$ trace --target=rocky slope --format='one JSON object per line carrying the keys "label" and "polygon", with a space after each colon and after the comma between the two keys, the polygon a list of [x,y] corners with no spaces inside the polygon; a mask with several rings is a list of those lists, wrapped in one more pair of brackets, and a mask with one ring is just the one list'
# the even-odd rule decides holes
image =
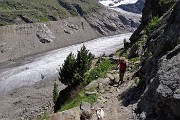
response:
{"label": "rocky slope", "polygon": [[1,26],[6,25],[13,24],[32,23],[39,22],[56,21],[61,19],[70,17],[75,16],[87,14],[88,12],[92,12],[95,10],[97,10],[103,7],[99,4],[97,4],[96,0],[90,0],[92,1],[84,0],[85,1],[77,0],[31,0],[31,2],[30,2],[27,0],[1,0],[0,3],[0,24]]}
{"label": "rocky slope", "polygon": [[[117,120],[125,119],[158,120],[176,120],[180,119],[180,82],[180,35],[179,31],[180,27],[179,25],[180,17],[180,1],[176,2],[171,9],[171,5],[167,5],[157,4],[161,1],[154,0],[154,1],[145,0],[145,7],[143,10],[143,16],[141,25],[133,35],[131,38],[132,44],[131,42],[130,57],[131,57],[132,53],[135,53],[135,57],[140,57],[141,59],[140,67],[133,77],[137,76],[140,80],[137,87],[126,87],[129,85],[131,86],[132,84],[126,84],[119,89],[115,89],[107,84],[111,77],[108,78],[107,83],[103,83],[107,80],[104,79],[100,82],[92,85],[95,86],[99,89],[98,93],[100,94],[101,98],[97,104],[92,107],[103,107],[106,114],[105,119],[119,119]],[[149,24],[152,18],[158,15],[160,20],[150,33],[146,33],[145,27]],[[51,119],[57,119],[62,116],[67,115],[67,117],[71,116],[70,120],[71,119],[75,118],[79,119],[79,114],[74,116],[71,114],[74,109],[70,112],[66,111],[62,113],[58,113],[52,116],[51,115]],[[121,94],[121,99],[117,100],[117,92]],[[92,113],[92,119],[97,119],[95,114]],[[75,108],[75,110],[80,112],[79,108]],[[90,107],[88,107],[88,111],[91,111]],[[124,96],[126,99],[121,100]]]}
{"label": "rocky slope", "polygon": [[[59,3],[55,0],[51,2],[47,1],[42,2],[35,0],[30,3],[26,1],[16,0],[10,1],[6,0],[4,1],[0,1],[0,9],[3,9],[0,13],[0,18],[1,22],[5,22],[8,24],[19,24],[17,25],[9,25],[0,27],[0,63],[8,60],[12,60],[21,57],[25,56],[44,52],[50,50],[90,40],[101,36],[110,35],[128,32],[133,31],[138,27],[139,23],[139,16],[134,21],[130,16],[124,15],[108,9],[100,5],[95,1],[88,2],[87,0],[83,1],[75,0],[77,1],[69,1],[59,0]],[[38,19],[31,19],[32,15],[29,16],[25,13],[37,14],[32,12],[32,9],[40,12],[43,15],[40,17],[47,17],[49,22],[42,22],[39,16]],[[61,17],[62,13],[57,13],[62,11],[66,11],[67,16]],[[51,16],[49,19],[48,15],[60,15],[57,19],[56,16]],[[55,20],[49,21],[51,17]],[[47,11],[44,9],[46,8],[50,9]],[[65,17],[67,19],[61,19]],[[21,24],[23,23],[29,23],[27,24]],[[18,17],[21,16],[21,18]]]}
{"label": "rocky slope", "polygon": [[[180,113],[179,107],[180,93],[179,91],[180,87],[180,68],[179,70],[180,64],[180,36],[179,32],[180,26],[179,27],[180,16],[179,12],[180,8],[180,3],[179,1],[171,8],[164,14],[164,8],[160,6],[156,9],[157,4],[152,7],[152,2],[160,2],[155,0],[151,2],[147,0],[145,3],[145,7],[143,10],[143,15],[142,22],[140,26],[131,38],[131,40],[134,44],[131,46],[137,45],[145,39],[145,43],[144,46],[140,46],[134,51],[142,51],[137,55],[141,56],[141,67],[136,75],[140,77],[141,79],[139,86],[142,91],[141,96],[137,105],[136,111],[137,119],[158,120],[165,120],[163,119],[173,120],[180,119],[179,113]],[[142,31],[147,24],[151,17],[156,16],[156,15],[164,15],[160,18],[160,22],[156,26],[152,32],[148,34],[148,36],[144,38],[144,31]],[[152,14],[146,14],[145,11],[148,11]],[[143,48],[141,50],[138,48]]]}
{"label": "rocky slope", "polygon": [[139,27],[137,29],[133,34],[131,38],[130,37],[131,42],[134,42],[138,40],[142,35],[141,31],[142,31],[151,19],[155,16],[161,17],[167,10],[169,10],[170,7],[174,4],[174,0],[172,1],[167,1],[168,2],[165,5],[164,2],[166,2],[165,0],[153,0],[151,1],[145,0],[144,7],[142,11],[142,14],[141,23]]}
{"label": "rocky slope", "polygon": [[118,7],[126,11],[133,12],[134,13],[141,14],[142,12],[143,7],[144,9],[144,4],[145,0],[138,0],[136,3],[132,4],[123,5],[119,5]]}
{"label": "rocky slope", "polygon": [[[125,91],[129,91],[128,90],[133,88],[135,85],[133,80],[129,81],[132,78],[131,73],[128,72],[125,78],[126,80],[124,84],[118,87],[116,87],[115,81],[117,82],[119,79],[118,71],[114,70],[108,72],[105,78],[100,78],[92,82],[87,86],[85,88],[87,95],[90,94],[97,94],[98,98],[97,102],[96,102],[91,105],[87,102],[83,102],[80,107],[78,107],[61,112],[49,115],[48,118],[50,120],[60,120],[58,119],[65,120],[71,120],[69,119],[76,120],[84,119],[91,120],[98,120],[96,112],[99,108],[102,108],[104,112],[104,116],[103,120],[129,120],[134,119],[133,106],[134,105],[129,105],[128,107],[124,105],[127,101],[129,96]],[[93,87],[94,91],[92,93],[92,89]]]}

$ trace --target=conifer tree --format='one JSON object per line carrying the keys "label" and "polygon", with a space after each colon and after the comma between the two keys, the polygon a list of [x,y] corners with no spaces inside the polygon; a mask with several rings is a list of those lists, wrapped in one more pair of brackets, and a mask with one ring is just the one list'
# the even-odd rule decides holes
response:
{"label": "conifer tree", "polygon": [[93,57],[94,59],[94,55],[93,54],[89,52],[89,49],[88,51],[84,45],[83,46],[80,50],[79,52],[78,50],[77,58],[76,59],[76,63],[77,71],[81,79],[82,79],[85,72],[90,69],[90,68],[92,61]]}
{"label": "conifer tree", "polygon": [[59,79],[61,82],[62,83],[65,85],[71,86],[75,84],[77,83],[75,82],[77,82],[75,78],[76,70],[76,65],[75,67],[76,60],[74,54],[72,54],[72,51],[67,57],[65,61],[64,62],[64,63],[60,69],[59,76],[60,74],[60,78]]}
{"label": "conifer tree", "polygon": [[53,94],[53,100],[54,104],[55,104],[58,98],[59,94],[58,91],[59,93],[58,86],[58,85],[55,81],[54,85]]}
{"label": "conifer tree", "polygon": [[60,72],[59,73],[60,77],[59,79],[61,82],[62,83],[69,86],[74,86],[74,88],[77,84],[78,86],[82,81],[83,83],[83,77],[85,72],[90,69],[91,64],[92,60],[94,57],[94,55],[88,51],[84,45],[83,46],[78,53],[76,59],[75,56],[71,53],[69,54],[64,62],[63,66],[60,68]]}

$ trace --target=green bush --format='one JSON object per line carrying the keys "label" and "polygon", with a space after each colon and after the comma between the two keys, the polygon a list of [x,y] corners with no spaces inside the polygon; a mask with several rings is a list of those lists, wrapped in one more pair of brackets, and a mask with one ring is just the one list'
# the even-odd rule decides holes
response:
{"label": "green bush", "polygon": [[86,96],[84,91],[82,91],[78,94],[79,95],[74,98],[69,100],[63,105],[59,111],[62,111],[70,109],[75,107],[80,106],[80,105],[82,101],[87,102],[91,104],[97,101],[97,97],[98,98],[95,94]]}
{"label": "green bush", "polygon": [[94,58],[94,54],[93,56],[89,51],[89,49],[88,51],[84,45],[83,46],[78,53],[76,59],[75,56],[71,53],[70,53],[64,62],[63,66],[60,68],[60,72],[59,73],[60,77],[59,79],[61,82],[62,83],[69,86],[74,86],[79,85],[82,81],[83,83],[83,77],[85,73],[85,72],[89,70],[93,59]]}
{"label": "green bush", "polygon": [[146,34],[148,34],[152,33],[156,26],[158,25],[160,21],[159,17],[156,16],[152,18],[152,19],[145,28]]}
{"label": "green bush", "polygon": [[48,114],[46,112],[42,114],[40,120],[48,120]]}
{"label": "green bush", "polygon": [[71,52],[67,57],[65,61],[64,62],[63,66],[61,67],[60,68],[59,77],[60,75],[59,79],[61,82],[62,83],[65,85],[71,86],[77,84],[78,80],[77,82],[75,78],[76,72],[76,65],[75,67],[76,61],[75,57]]}
{"label": "green bush", "polygon": [[138,86],[139,86],[140,79],[137,77],[134,79],[134,81],[137,87]]}
{"label": "green bush", "polygon": [[59,95],[58,85],[55,81],[54,85],[53,94],[53,100],[54,104],[55,104],[57,100]]}
{"label": "green bush", "polygon": [[77,58],[76,59],[76,63],[77,71],[81,78],[83,79],[83,76],[86,71],[90,69],[92,61],[94,57],[94,55],[91,55],[93,54],[89,52],[89,49],[88,51],[84,45],[83,46],[80,50],[79,52],[78,50]]}
{"label": "green bush", "polygon": [[100,62],[98,66],[93,69],[92,69],[84,74],[84,84],[86,85],[90,83],[91,81],[95,80],[100,77],[104,77],[106,75],[107,71],[112,69],[114,65],[112,64],[110,60],[105,60],[101,62],[101,64]]}

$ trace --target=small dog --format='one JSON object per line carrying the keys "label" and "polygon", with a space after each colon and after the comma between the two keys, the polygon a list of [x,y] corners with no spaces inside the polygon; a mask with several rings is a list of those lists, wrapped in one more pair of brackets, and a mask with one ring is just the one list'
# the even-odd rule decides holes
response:
{"label": "small dog", "polygon": [[103,120],[104,116],[104,110],[103,112],[102,108],[98,108],[96,111],[96,112],[98,119],[99,120]]}

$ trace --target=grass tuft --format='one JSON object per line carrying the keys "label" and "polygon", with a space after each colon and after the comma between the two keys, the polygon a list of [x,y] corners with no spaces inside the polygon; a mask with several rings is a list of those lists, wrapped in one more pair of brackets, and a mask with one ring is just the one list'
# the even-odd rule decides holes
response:
{"label": "grass tuft", "polygon": [[92,69],[89,71],[85,73],[84,78],[85,79],[84,82],[85,85],[89,84],[91,81],[95,80],[100,77],[102,78],[105,77],[105,76],[107,72],[107,71],[112,70],[113,66],[114,68],[114,64],[112,64],[110,60],[103,60],[102,62],[97,65],[94,69]]}
{"label": "grass tuft", "polygon": [[92,95],[86,96],[84,91],[82,91],[78,94],[79,95],[74,98],[69,100],[63,105],[62,106],[60,110],[58,111],[62,112],[62,111],[70,109],[75,107],[80,106],[81,102],[87,102],[91,104],[95,102],[96,102],[98,97],[94,94]]}

